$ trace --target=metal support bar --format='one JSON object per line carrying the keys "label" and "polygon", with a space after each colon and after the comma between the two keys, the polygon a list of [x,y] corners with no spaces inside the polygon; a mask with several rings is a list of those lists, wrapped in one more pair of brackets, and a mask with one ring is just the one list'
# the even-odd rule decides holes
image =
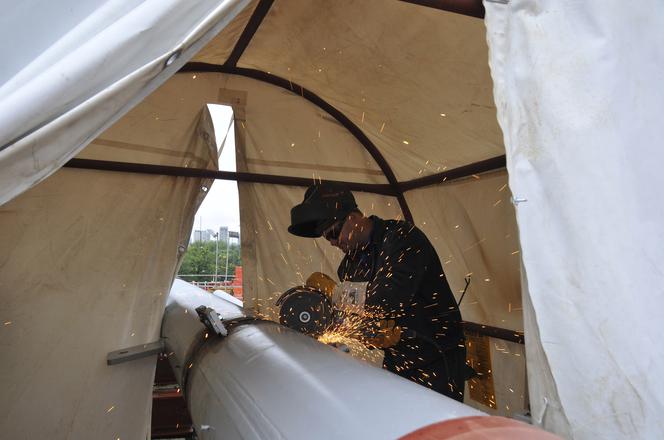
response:
{"label": "metal support bar", "polygon": [[243,31],[225,64],[229,66],[236,66],[240,58],[250,43],[253,37],[273,4],[274,0],[261,0],[254,10],[254,11]]}
{"label": "metal support bar", "polygon": [[158,354],[165,350],[165,342],[161,339],[151,343],[139,345],[111,352],[107,356],[107,365],[114,365],[130,361],[147,357]]}
{"label": "metal support bar", "polygon": [[400,0],[405,2],[436,9],[478,18],[484,18],[485,14],[485,9],[482,3],[482,0]]}
{"label": "metal support bar", "polygon": [[[313,183],[312,179],[306,178],[243,172],[234,172],[147,164],[81,159],[75,158],[66,163],[63,167],[72,168],[159,175],[206,178],[241,182],[275,184],[291,186],[307,187]],[[404,192],[423,187],[448,183],[480,173],[497,170],[505,167],[505,155],[450,170],[445,172],[397,183],[398,187]],[[371,184],[356,182],[325,180],[329,182],[342,186],[352,191],[358,191],[383,195],[396,196],[392,186],[388,184]]]}
{"label": "metal support bar", "polygon": [[[148,164],[82,159],[75,158],[66,163],[64,167],[70,168],[135,173],[144,174],[202,178],[234,181],[241,182],[274,184],[303,187],[308,187],[315,181],[310,178],[305,178],[254,173],[221,171],[207,169],[179,167]],[[388,184],[369,184],[356,182],[336,181],[329,180],[327,181],[347,188],[352,191],[356,191],[395,196],[392,186]]]}
{"label": "metal support bar", "polygon": [[462,324],[464,330],[482,335],[520,344],[525,344],[524,333],[517,331],[501,328],[486,325],[473,322],[463,321]]}
{"label": "metal support bar", "polygon": [[502,155],[496,157],[466,165],[443,172],[422,177],[404,182],[399,183],[400,189],[405,192],[415,189],[444,183],[475,175],[486,172],[505,168],[506,164],[506,156]]}

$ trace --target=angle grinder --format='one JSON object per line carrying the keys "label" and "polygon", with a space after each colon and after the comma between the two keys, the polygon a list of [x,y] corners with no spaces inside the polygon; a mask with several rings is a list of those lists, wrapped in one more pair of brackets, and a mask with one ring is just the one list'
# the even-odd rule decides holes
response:
{"label": "angle grinder", "polygon": [[317,289],[314,287],[305,285],[291,288],[279,297],[276,304],[280,308],[279,313],[279,321],[282,325],[314,337],[320,336],[333,324],[335,312],[331,301],[324,292]]}

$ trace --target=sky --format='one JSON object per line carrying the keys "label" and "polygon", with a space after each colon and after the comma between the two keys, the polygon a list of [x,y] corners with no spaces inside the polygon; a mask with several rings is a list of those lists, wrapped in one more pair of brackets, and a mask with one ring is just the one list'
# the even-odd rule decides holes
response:
{"label": "sky", "polygon": [[[235,181],[215,180],[198,211],[195,218],[194,230],[209,229],[216,231],[222,226],[227,226],[231,231],[240,231],[239,208],[239,202],[237,186]],[[232,109],[227,106],[208,104],[213,121],[218,148],[228,132],[228,135],[219,159],[219,169],[223,171],[236,171],[234,130],[232,126],[228,129],[232,118]]]}

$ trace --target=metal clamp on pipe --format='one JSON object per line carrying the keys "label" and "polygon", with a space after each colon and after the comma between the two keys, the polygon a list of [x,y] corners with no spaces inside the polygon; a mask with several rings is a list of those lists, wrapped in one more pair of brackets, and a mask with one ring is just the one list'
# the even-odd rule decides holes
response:
{"label": "metal clamp on pipe", "polygon": [[263,322],[263,319],[247,316],[225,320],[220,314],[216,312],[213,308],[201,305],[195,309],[198,315],[200,320],[205,326],[209,333],[224,337],[228,335],[231,330],[236,326],[241,324],[250,323]]}
{"label": "metal clamp on pipe", "polygon": [[228,335],[228,329],[223,325],[223,320],[217,312],[212,308],[201,305],[195,309],[198,315],[200,320],[204,325],[210,333],[218,335],[224,337]]}

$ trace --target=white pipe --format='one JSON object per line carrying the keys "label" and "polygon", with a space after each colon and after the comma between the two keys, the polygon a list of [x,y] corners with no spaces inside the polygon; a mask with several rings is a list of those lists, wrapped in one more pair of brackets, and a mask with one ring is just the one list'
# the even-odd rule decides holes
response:
{"label": "white pipe", "polygon": [[188,405],[196,429],[202,439],[349,439],[353,438],[374,439],[396,438],[433,423],[464,417],[485,415],[476,410],[386,371],[369,365],[322,343],[272,322],[251,323],[235,327],[226,338],[210,337],[194,356],[191,368],[187,364],[197,343],[197,337],[203,328],[194,309],[201,305],[212,307],[226,319],[242,317],[242,308],[177,279],[172,288],[162,327],[162,333],[173,352],[171,360],[180,381],[186,376],[182,373],[188,369],[187,392]]}

